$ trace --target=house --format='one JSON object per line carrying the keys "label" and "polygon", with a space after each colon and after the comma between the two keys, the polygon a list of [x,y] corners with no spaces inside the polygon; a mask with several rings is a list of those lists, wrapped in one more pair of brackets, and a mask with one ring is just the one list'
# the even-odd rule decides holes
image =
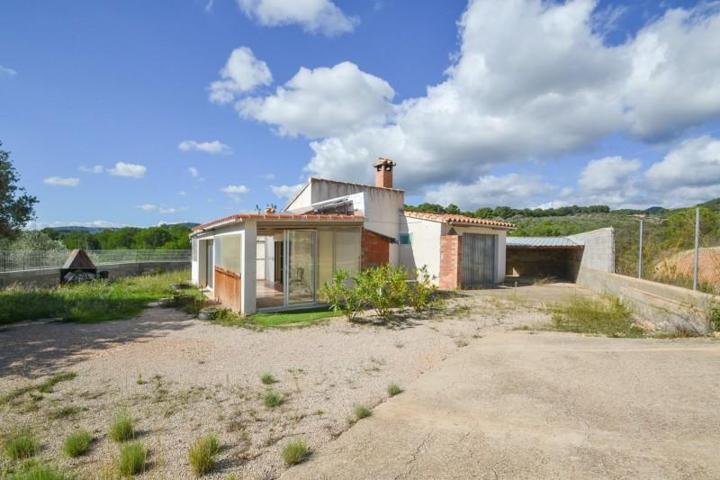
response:
{"label": "house", "polygon": [[376,185],[369,185],[312,177],[291,199],[282,212],[242,213],[214,220],[194,228],[192,234],[192,281],[229,308],[248,315],[258,310],[275,310],[308,307],[319,303],[318,290],[339,268],[354,271],[387,263],[404,266],[411,272],[425,266],[437,285],[443,289],[473,288],[501,283],[505,275],[505,233],[513,226],[508,223],[456,215],[410,212],[404,210],[404,191],[393,187],[394,162],[380,157],[374,164]]}

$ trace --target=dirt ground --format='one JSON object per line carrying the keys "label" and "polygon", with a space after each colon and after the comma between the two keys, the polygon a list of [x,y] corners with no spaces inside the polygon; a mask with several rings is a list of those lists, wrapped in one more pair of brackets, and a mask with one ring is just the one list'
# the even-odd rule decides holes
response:
{"label": "dirt ground", "polygon": [[[275,479],[285,470],[279,454],[289,439],[302,438],[316,452],[349,429],[354,405],[373,407],[387,400],[386,387],[393,381],[406,389],[423,374],[438,367],[447,358],[482,339],[489,331],[504,331],[549,320],[538,306],[541,302],[576,294],[574,287],[552,286],[525,290],[520,294],[512,289],[471,293],[450,302],[447,313],[426,318],[410,318],[389,326],[353,325],[339,318],[313,327],[256,331],[209,324],[170,309],[152,308],[136,319],[85,325],[51,322],[16,324],[0,329],[0,394],[37,383],[53,373],[64,371],[76,372],[77,378],[57,384],[50,393],[29,392],[0,407],[0,433],[29,427],[42,442],[41,458],[91,479],[111,469],[119,449],[106,435],[110,419],[118,410],[127,410],[137,421],[138,437],[150,450],[150,469],[140,478],[193,478],[187,458],[188,445],[200,434],[212,432],[219,436],[222,446],[217,467],[208,478],[226,478],[231,473],[242,479]],[[89,455],[73,460],[65,458],[60,451],[64,436],[80,428],[92,431],[96,438]],[[286,402],[277,408],[264,407],[263,396],[270,387],[285,394]],[[268,388],[260,382],[260,374],[270,372],[279,382]]]}

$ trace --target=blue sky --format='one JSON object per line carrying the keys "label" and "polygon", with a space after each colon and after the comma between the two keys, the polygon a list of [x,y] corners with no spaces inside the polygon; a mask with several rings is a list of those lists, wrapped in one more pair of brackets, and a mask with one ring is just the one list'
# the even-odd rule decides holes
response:
{"label": "blue sky", "polygon": [[638,1],[629,6],[603,1],[542,2],[538,0],[420,1],[263,0],[35,1],[7,0],[0,9],[0,140],[11,153],[27,190],[39,198],[38,224],[152,225],[159,222],[200,221],[277,202],[311,174],[363,182],[371,178],[370,161],[380,155],[398,161],[396,184],[408,191],[408,201],[456,202],[467,209],[500,204],[523,206],[605,203],[615,206],[686,205],[720,195],[720,52],[720,13],[706,3]]}

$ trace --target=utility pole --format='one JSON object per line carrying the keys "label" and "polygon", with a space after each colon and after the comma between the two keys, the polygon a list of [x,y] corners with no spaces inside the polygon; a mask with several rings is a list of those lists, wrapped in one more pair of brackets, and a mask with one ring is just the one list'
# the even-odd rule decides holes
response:
{"label": "utility pole", "polygon": [[643,275],[643,249],[644,223],[644,219],[640,219],[639,228],[639,237],[638,260],[638,278],[642,279]]}
{"label": "utility pole", "polygon": [[694,258],[693,286],[693,290],[697,290],[699,281],[699,258],[700,236],[700,209],[699,206],[696,210],[695,233]]}

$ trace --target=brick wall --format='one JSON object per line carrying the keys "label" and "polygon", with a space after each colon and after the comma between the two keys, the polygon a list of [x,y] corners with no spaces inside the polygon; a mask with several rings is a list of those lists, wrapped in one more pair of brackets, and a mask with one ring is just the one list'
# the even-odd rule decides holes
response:
{"label": "brick wall", "polygon": [[442,289],[447,289],[451,290],[460,288],[461,282],[462,246],[462,236],[458,235],[442,235],[440,241],[440,268],[439,287]]}
{"label": "brick wall", "polygon": [[390,239],[370,231],[363,229],[361,240],[361,268],[364,269],[389,263],[389,253]]}

